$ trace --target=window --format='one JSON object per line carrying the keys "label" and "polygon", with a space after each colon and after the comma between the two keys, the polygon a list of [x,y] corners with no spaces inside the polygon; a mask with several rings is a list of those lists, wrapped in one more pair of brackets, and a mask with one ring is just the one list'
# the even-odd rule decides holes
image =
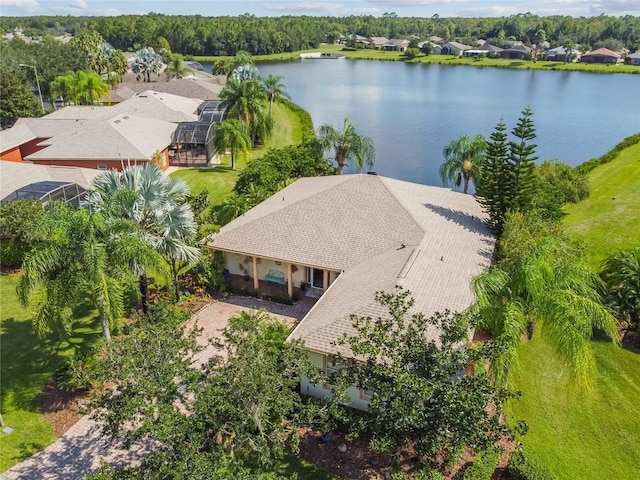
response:
{"label": "window", "polygon": [[107,170],[108,168],[106,164],[98,164],[97,167],[98,170]]}
{"label": "window", "polygon": [[334,365],[333,361],[331,360],[325,355],[323,358],[323,365],[325,373],[328,378],[328,382],[324,386],[325,389],[330,389],[333,384],[332,381],[340,372],[340,369]]}
{"label": "window", "polygon": [[364,387],[360,389],[360,399],[368,401],[372,398],[374,393],[373,389],[367,388],[369,387]]}

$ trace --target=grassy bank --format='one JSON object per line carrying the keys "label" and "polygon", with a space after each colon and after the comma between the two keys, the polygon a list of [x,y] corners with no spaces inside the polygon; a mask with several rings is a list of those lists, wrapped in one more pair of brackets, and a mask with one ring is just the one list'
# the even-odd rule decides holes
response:
{"label": "grassy bank", "polygon": [[[510,402],[507,410],[512,423],[525,419],[531,429],[522,441],[530,455],[549,467],[558,479],[636,479],[640,469],[640,354],[606,342],[592,341],[597,363],[597,376],[594,390],[590,392],[574,391],[568,384],[568,376],[564,365],[544,339],[536,337],[533,341],[523,344],[510,378],[515,389],[523,392],[521,399]],[[566,208],[565,226],[584,244],[590,266],[596,271],[601,261],[616,250],[640,244],[640,223],[637,218],[640,207],[640,178],[637,174],[640,163],[640,143],[623,149],[611,162],[598,166],[590,172],[591,194],[589,199]]]}
{"label": "grassy bank", "polygon": [[[322,45],[316,49],[268,55],[254,56],[255,62],[270,62],[298,60],[301,53],[319,51],[345,54],[348,60],[370,60],[407,61],[411,63],[455,65],[482,67],[531,70],[566,71],[578,71],[594,73],[617,73],[640,74],[640,66],[620,65],[615,66],[577,63],[565,64],[558,62],[541,61],[535,62],[524,60],[494,59],[484,58],[480,59],[459,57],[448,55],[430,55],[426,56],[422,54],[411,60],[407,60],[406,56],[401,52],[366,49],[350,51],[344,50],[342,45]],[[220,59],[229,57],[196,56],[194,59],[201,62],[213,62]]]}
{"label": "grassy bank", "polygon": [[183,169],[173,172],[170,177],[183,179],[190,187],[192,194],[197,194],[204,190],[208,191],[212,205],[219,205],[232,190],[239,173],[244,167],[248,161],[261,156],[270,148],[281,148],[288,145],[300,143],[302,139],[302,126],[298,115],[285,105],[281,104],[274,104],[272,113],[274,121],[274,126],[272,134],[267,144],[250,152],[246,161],[242,156],[236,158],[236,170],[231,170],[231,160],[230,155],[224,155],[220,164],[214,168],[200,169]]}
{"label": "grassy bank", "polygon": [[625,249],[640,245],[640,222],[638,218],[640,210],[640,176],[637,172],[640,168],[640,143],[622,150],[611,162],[598,166],[588,174],[591,186],[590,198],[577,204],[565,206],[565,210],[568,214],[564,221],[565,226],[585,244],[588,263],[594,270],[598,270],[600,262],[618,250]]}
{"label": "grassy bank", "polygon": [[11,434],[0,433],[0,472],[4,470],[44,448],[55,440],[52,428],[42,414],[41,401],[41,392],[68,355],[72,354],[76,347],[89,345],[99,337],[100,333],[94,318],[94,313],[88,308],[75,312],[78,319],[75,323],[70,338],[61,341],[54,338],[38,339],[33,332],[29,313],[19,304],[15,289],[20,276],[1,274],[0,279],[0,297],[2,301],[0,311],[0,322],[1,348],[0,352],[1,372],[1,412],[5,424],[15,429]]}
{"label": "grassy bank", "polygon": [[640,374],[640,355],[605,342],[593,342],[593,347],[596,355],[598,372],[594,390],[590,392],[575,391],[567,385],[568,377],[566,369],[551,347],[542,338],[538,337],[520,347],[518,362],[511,374],[511,379],[517,390],[522,392],[521,398],[506,405],[511,424],[524,419],[529,426],[529,431],[522,441],[529,455],[548,467],[559,480],[637,479],[640,471]]}

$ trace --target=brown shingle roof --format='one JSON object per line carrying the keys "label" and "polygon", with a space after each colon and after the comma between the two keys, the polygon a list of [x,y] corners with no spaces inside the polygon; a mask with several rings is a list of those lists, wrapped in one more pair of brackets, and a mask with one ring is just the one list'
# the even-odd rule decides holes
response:
{"label": "brown shingle roof", "polygon": [[[391,291],[396,284],[411,291],[415,301],[415,310],[427,314],[445,310],[462,311],[474,301],[471,279],[489,265],[495,240],[485,224],[481,207],[473,197],[442,188],[420,185],[374,175],[344,175],[340,176],[301,179],[259,205],[212,236],[209,244],[214,248],[333,270],[342,270],[341,274],[289,337],[303,340],[308,348],[322,352],[336,352],[334,342],[344,334],[354,334],[349,314],[382,316],[386,313],[374,302],[375,291]],[[437,335],[435,331],[426,333],[431,339]]]}

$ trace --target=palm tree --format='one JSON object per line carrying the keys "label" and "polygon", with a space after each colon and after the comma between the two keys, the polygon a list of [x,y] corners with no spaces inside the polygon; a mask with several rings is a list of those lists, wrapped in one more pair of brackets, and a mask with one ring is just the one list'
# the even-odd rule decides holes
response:
{"label": "palm tree", "polygon": [[[108,82],[103,81],[99,74],[91,72],[78,79],[79,83],[79,87],[83,92],[83,103],[90,105],[98,103],[99,104],[102,97],[106,97],[110,105],[110,90]],[[85,72],[77,72],[79,74]]]}
{"label": "palm tree", "polygon": [[256,79],[252,80],[240,81],[230,79],[226,84],[220,94],[221,104],[221,108],[226,108],[226,116],[229,118],[236,118],[244,124],[246,133],[251,131],[251,125],[256,117],[262,110],[266,97],[266,93],[262,87],[261,82]]}
{"label": "palm tree", "polygon": [[132,65],[132,71],[143,75],[143,80],[150,83],[150,74],[152,73],[159,74],[162,67],[162,57],[154,51],[153,47],[147,47],[136,52],[136,59]]}
{"label": "palm tree", "polygon": [[[632,249],[618,252],[603,261],[601,275],[607,286],[607,298],[608,302],[611,306],[620,316],[624,320],[632,323],[640,321],[640,247],[636,247]],[[640,330],[640,322],[638,327]]]}
{"label": "palm tree", "polygon": [[497,384],[506,382],[509,367],[514,361],[521,339],[531,325],[538,324],[542,334],[565,360],[577,385],[590,386],[595,373],[595,359],[590,343],[594,328],[601,329],[617,344],[618,334],[616,321],[608,309],[601,304],[599,292],[600,281],[558,237],[546,237],[534,244],[526,256],[508,271],[495,267],[477,277],[473,283],[478,302],[472,311],[479,316],[481,327],[492,333],[496,341],[504,347],[504,353],[493,361],[491,369]]}
{"label": "palm tree", "polygon": [[284,77],[280,75],[276,75],[270,74],[264,81],[264,88],[266,92],[269,103],[269,118],[273,117],[272,116],[272,105],[274,101],[280,101],[284,98],[289,100],[290,98],[289,94],[284,90],[285,86],[281,81]]}
{"label": "palm tree", "polygon": [[73,74],[70,73],[56,77],[50,84],[50,90],[53,104],[55,105],[55,99],[62,97],[63,106],[69,105],[74,102],[75,97],[74,88],[74,78]]}
{"label": "palm tree", "polygon": [[465,134],[458,138],[448,143],[443,150],[445,161],[440,168],[440,175],[443,182],[446,186],[452,180],[457,188],[464,182],[464,193],[467,194],[470,180],[479,178],[484,157],[486,153],[487,145],[486,139],[481,135],[477,135],[474,137]]}
{"label": "palm tree", "polygon": [[230,118],[214,126],[214,147],[216,153],[221,154],[230,148],[231,154],[231,169],[235,171],[235,158],[237,153],[241,152],[245,158],[251,147],[251,139],[245,131],[244,126],[239,120]]}
{"label": "palm tree", "polygon": [[[157,165],[148,164],[143,166],[130,166],[119,172],[113,170],[100,173],[93,181],[94,190],[88,198],[86,204],[90,209],[104,212],[108,215],[132,220],[141,228],[141,237],[144,243],[160,253],[168,265],[172,277],[176,302],[179,297],[177,281],[180,264],[195,264],[201,255],[199,249],[190,245],[195,237],[197,226],[193,213],[186,199],[189,194],[189,187],[181,180],[175,180],[165,175]],[[131,265],[135,273],[139,275],[143,309],[146,313],[148,307],[148,296],[146,270],[144,265]]]}
{"label": "palm tree", "polygon": [[98,311],[103,335],[106,341],[110,341],[110,331],[123,317],[123,281],[131,274],[127,266],[132,261],[142,264],[154,264],[153,252],[137,237],[135,224],[120,219],[106,218],[99,214],[71,208],[65,205],[56,205],[47,212],[38,228],[42,240],[25,256],[22,275],[17,290],[21,304],[34,308],[34,330],[40,337],[51,331],[61,331],[69,332],[72,320],[72,310],[83,303],[87,292]]}
{"label": "palm tree", "polygon": [[168,81],[174,78],[180,79],[193,71],[192,69],[187,67],[183,65],[183,60],[179,55],[175,55],[171,57],[171,58],[169,63],[165,69],[164,73],[167,81]]}
{"label": "palm tree", "polygon": [[365,165],[370,169],[375,163],[375,147],[373,142],[370,138],[358,135],[353,125],[345,118],[342,132],[340,132],[332,126],[327,124],[323,125],[319,128],[319,141],[321,146],[324,150],[331,149],[335,149],[335,159],[338,169],[338,174],[341,174],[348,161],[353,160],[359,174]]}
{"label": "palm tree", "polygon": [[247,196],[234,193],[226,197],[222,204],[215,210],[215,220],[220,225],[225,225],[246,212],[252,207]]}

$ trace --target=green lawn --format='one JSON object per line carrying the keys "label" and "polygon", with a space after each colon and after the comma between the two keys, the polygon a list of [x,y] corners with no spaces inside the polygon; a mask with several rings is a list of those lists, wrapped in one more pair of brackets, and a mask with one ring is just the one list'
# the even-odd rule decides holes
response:
{"label": "green lawn", "polygon": [[5,424],[15,429],[10,435],[0,433],[0,472],[48,445],[55,440],[52,429],[41,413],[41,391],[51,378],[55,370],[62,364],[64,357],[72,353],[76,346],[85,345],[99,337],[99,330],[90,310],[77,312],[77,318],[82,319],[76,322],[71,338],[67,341],[59,341],[54,339],[40,340],[32,331],[30,317],[27,311],[19,304],[15,290],[20,276],[1,274],[0,279],[0,352],[1,372],[0,383],[2,416]]}
{"label": "green lawn", "polygon": [[640,143],[623,150],[613,161],[596,167],[589,175],[591,187],[590,198],[578,204],[569,205],[564,209],[568,213],[564,221],[565,226],[579,238],[586,246],[587,261],[594,270],[598,270],[600,262],[618,250],[640,245],[640,174]]}
{"label": "green lawn", "polygon": [[[416,63],[458,65],[515,69],[575,71],[581,71],[597,73],[621,73],[640,74],[640,67],[622,64],[613,66],[605,65],[573,63],[569,64],[558,62],[541,61],[535,62],[524,60],[494,59],[483,58],[481,59],[460,57],[448,55],[426,55],[421,54],[409,62]],[[318,48],[300,51],[267,55],[257,55],[253,57],[256,62],[269,61],[283,61],[298,60],[300,53],[321,51],[345,54],[348,59],[359,59],[397,61],[407,61],[403,53],[383,50],[361,49],[347,52],[342,45],[322,45]],[[195,56],[194,59],[201,62],[213,62],[219,59],[232,57]]]}
{"label": "green lawn", "polygon": [[[173,178],[183,179],[190,187],[192,194],[197,194],[204,190],[208,191],[212,205],[219,205],[232,190],[239,173],[247,163],[241,156],[236,159],[236,170],[231,170],[231,162],[230,155],[224,155],[221,164],[211,169],[182,169],[169,174]],[[274,126],[272,134],[267,144],[250,152],[248,156],[248,161],[261,156],[270,148],[281,148],[285,146],[300,143],[302,139],[302,133],[301,124],[298,116],[287,107],[281,104],[274,104],[272,113],[274,121]]]}
{"label": "green lawn", "polygon": [[522,391],[522,397],[510,403],[507,407],[510,423],[515,424],[519,420],[525,420],[529,426],[529,431],[522,441],[528,454],[547,466],[559,480],[590,479],[636,480],[640,473],[640,355],[605,342],[594,342],[593,347],[597,358],[598,374],[593,392],[580,392],[567,385],[568,377],[561,361],[550,346],[541,338],[537,338],[521,346],[518,365],[512,370],[511,379],[518,390]]}
{"label": "green lawn", "polygon": [[[512,424],[523,418],[531,428],[523,440],[527,452],[549,468],[560,479],[637,479],[640,474],[640,354],[613,345],[607,342],[592,342],[597,361],[597,376],[593,392],[577,391],[568,385],[567,373],[562,362],[543,339],[536,337],[533,341],[522,345],[519,354],[519,362],[512,371],[510,379],[515,389],[522,391],[522,398],[511,402],[507,407]],[[591,182],[590,199],[566,208],[565,226],[583,243],[590,264],[596,271],[601,261],[615,251],[640,244],[640,223],[637,216],[640,211],[640,143],[623,150],[612,162],[597,167],[589,174]]]}

